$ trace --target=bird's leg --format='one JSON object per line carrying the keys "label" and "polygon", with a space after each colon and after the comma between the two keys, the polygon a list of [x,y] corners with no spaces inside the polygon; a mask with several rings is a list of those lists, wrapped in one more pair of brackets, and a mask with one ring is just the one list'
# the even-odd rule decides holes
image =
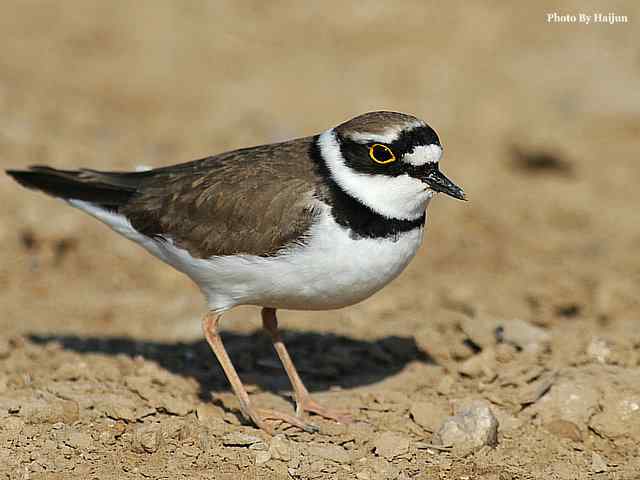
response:
{"label": "bird's leg", "polygon": [[296,405],[296,415],[301,416],[305,411],[314,413],[324,417],[335,420],[341,423],[348,423],[352,420],[350,416],[347,412],[339,411],[335,411],[319,404],[312,398],[302,381],[284,344],[278,328],[276,313],[276,309],[272,308],[263,308],[262,313],[263,327],[268,331],[271,336],[273,345],[280,359],[294,390]]}
{"label": "bird's leg", "polygon": [[238,375],[228,355],[220,337],[218,329],[218,324],[222,315],[209,312],[203,317],[202,326],[205,337],[213,352],[221,365],[230,384],[239,401],[241,410],[246,419],[250,419],[259,428],[271,434],[273,430],[263,422],[266,420],[278,420],[299,428],[306,431],[311,432],[317,431],[317,427],[311,425],[294,416],[266,409],[255,409],[250,401],[249,396]]}

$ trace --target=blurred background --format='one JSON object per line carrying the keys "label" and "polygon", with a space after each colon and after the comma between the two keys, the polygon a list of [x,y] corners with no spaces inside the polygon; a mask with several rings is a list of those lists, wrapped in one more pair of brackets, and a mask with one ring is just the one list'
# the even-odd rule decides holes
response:
{"label": "blurred background", "polygon": [[[399,2],[69,1],[2,2],[0,17],[0,164],[3,169],[44,163],[59,168],[125,169],[173,164],[232,149],[318,133],[362,112],[387,109],[423,117],[438,132],[446,150],[441,169],[468,192],[469,203],[439,197],[430,208],[425,244],[406,272],[385,290],[359,305],[335,312],[282,312],[281,321],[288,330],[336,335],[369,342],[392,335],[411,338],[422,332],[427,350],[431,333],[448,333],[452,314],[477,319],[520,318],[552,333],[553,361],[563,365],[580,353],[593,335],[606,335],[615,345],[640,336],[638,295],[640,284],[639,158],[640,136],[640,2],[565,1],[530,4],[408,1]],[[199,341],[204,302],[196,288],[185,278],[93,219],[46,196],[21,189],[6,175],[0,175],[0,327],[5,335],[73,335],[79,337],[125,337],[140,341]],[[628,16],[628,23],[609,24],[547,23],[546,13],[571,14],[601,12]],[[240,308],[228,315],[224,327],[239,334],[250,334],[260,325],[257,309]]]}
{"label": "blurred background", "polygon": [[[23,2],[4,3],[0,22],[0,164],[7,169],[46,163],[60,168],[131,169],[138,165],[162,166],[227,150],[317,133],[358,114],[381,109],[404,111],[426,119],[439,133],[446,149],[442,169],[469,192],[470,202],[464,204],[443,198],[433,205],[424,248],[408,272],[386,292],[349,311],[310,315],[319,321],[306,327],[324,329],[333,319],[355,316],[367,324],[372,313],[397,312],[391,323],[407,320],[396,314],[401,309],[432,312],[448,298],[507,315],[531,314],[529,297],[538,289],[556,293],[560,302],[579,301],[585,310],[597,284],[612,282],[631,297],[640,272],[640,222],[636,221],[640,178],[637,153],[640,136],[640,53],[634,16],[640,9],[633,1],[606,7],[631,18],[630,24],[547,24],[547,12],[600,11],[598,2],[564,2],[554,7],[502,7],[453,3],[445,8],[424,2],[319,2]],[[90,218],[42,195],[21,190],[6,176],[1,176],[0,299],[6,329],[79,330],[170,338],[198,333],[198,322],[180,322],[181,318],[199,315],[204,304],[190,282]],[[375,326],[383,333],[389,323],[382,321]]]}

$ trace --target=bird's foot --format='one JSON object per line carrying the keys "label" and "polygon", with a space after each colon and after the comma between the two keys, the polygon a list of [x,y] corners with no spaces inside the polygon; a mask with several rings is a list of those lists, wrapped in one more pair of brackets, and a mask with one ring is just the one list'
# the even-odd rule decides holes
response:
{"label": "bird's foot", "polygon": [[343,424],[350,424],[353,420],[350,414],[345,411],[328,408],[318,403],[310,396],[306,395],[296,401],[296,416],[302,416],[303,412],[308,412],[316,414],[325,418],[333,420]]}
{"label": "bird's foot", "polygon": [[309,433],[315,433],[319,431],[318,427],[305,421],[299,417],[269,409],[257,409],[249,408],[245,415],[251,419],[256,426],[272,436],[274,434],[274,430],[270,425],[265,422],[269,421],[278,421],[298,428]]}

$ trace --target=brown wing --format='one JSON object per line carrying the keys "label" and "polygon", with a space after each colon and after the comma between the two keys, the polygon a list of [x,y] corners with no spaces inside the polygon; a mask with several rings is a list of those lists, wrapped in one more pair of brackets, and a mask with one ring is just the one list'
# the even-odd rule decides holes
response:
{"label": "brown wing", "polygon": [[136,230],[150,236],[164,235],[197,258],[236,254],[271,255],[289,243],[299,241],[310,227],[314,214],[311,200],[320,179],[309,156],[312,138],[304,138],[284,143],[261,146],[231,152],[184,164],[157,169],[147,173],[134,194],[118,211],[128,217]]}

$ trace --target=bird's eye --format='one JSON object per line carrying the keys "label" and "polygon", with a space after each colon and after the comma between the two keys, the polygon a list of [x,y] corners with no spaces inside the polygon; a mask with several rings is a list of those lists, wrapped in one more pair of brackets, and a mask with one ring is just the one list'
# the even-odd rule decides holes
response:
{"label": "bird's eye", "polygon": [[370,156],[373,161],[379,164],[387,164],[395,161],[396,159],[395,155],[391,149],[387,146],[382,144],[374,144],[370,146],[369,153]]}

